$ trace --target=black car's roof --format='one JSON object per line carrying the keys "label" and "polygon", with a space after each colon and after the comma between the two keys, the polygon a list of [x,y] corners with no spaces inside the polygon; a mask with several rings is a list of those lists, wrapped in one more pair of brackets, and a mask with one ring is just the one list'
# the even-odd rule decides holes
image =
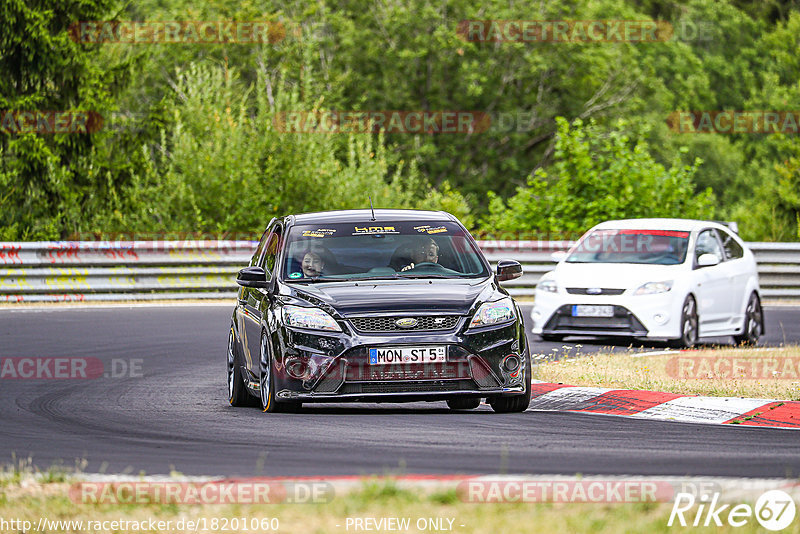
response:
{"label": "black car's roof", "polygon": [[456,221],[455,217],[445,212],[437,211],[391,209],[374,209],[375,220],[372,219],[372,211],[368,209],[359,209],[357,210],[342,210],[301,214],[287,217],[296,224],[343,223],[379,223],[383,221]]}

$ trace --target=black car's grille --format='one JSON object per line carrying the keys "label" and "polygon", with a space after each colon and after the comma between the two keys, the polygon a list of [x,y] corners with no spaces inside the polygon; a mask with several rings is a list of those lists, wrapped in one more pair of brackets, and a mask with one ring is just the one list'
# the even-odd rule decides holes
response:
{"label": "black car's grille", "polygon": [[624,293],[625,289],[609,288],[598,288],[601,292],[596,292],[589,293],[588,290],[590,288],[567,288],[567,292],[570,294],[583,295],[620,295]]}
{"label": "black car's grille", "polygon": [[481,389],[491,389],[499,386],[498,382],[486,364],[478,358],[472,357],[469,361],[473,380],[476,382]]}
{"label": "black car's grille", "polygon": [[[448,316],[427,316],[421,317],[389,316],[351,318],[350,320],[357,331],[364,332],[382,332],[405,331],[426,331],[449,330],[453,329],[457,325],[460,318],[459,316],[450,315]],[[418,322],[410,327],[400,327],[395,323],[400,319],[413,319]]]}
{"label": "black car's grille", "polygon": [[344,362],[340,361],[336,363],[320,381],[314,389],[315,392],[320,393],[331,393],[336,391],[343,382],[343,376]]}
{"label": "black car's grille", "polygon": [[441,392],[467,390],[475,390],[475,383],[470,380],[448,380],[450,381],[432,382],[411,382],[405,381],[375,382],[346,383],[338,393],[344,394],[375,393],[395,393],[399,394],[413,392]]}

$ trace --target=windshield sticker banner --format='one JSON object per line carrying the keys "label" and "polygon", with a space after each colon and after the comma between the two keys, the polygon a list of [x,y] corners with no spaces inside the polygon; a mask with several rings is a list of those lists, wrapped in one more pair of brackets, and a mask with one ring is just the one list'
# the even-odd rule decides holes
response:
{"label": "windshield sticker banner", "polygon": [[431,227],[430,225],[425,225],[421,226],[417,226],[413,229],[420,233],[432,234],[444,233],[448,231],[446,227],[444,226]]}
{"label": "windshield sticker banner", "polygon": [[302,232],[302,237],[325,237],[332,236],[336,231],[335,229],[323,228],[312,230],[306,230]]}
{"label": "windshield sticker banner", "polygon": [[358,226],[354,226],[354,231],[352,235],[359,235],[382,234],[399,234],[400,232],[396,230],[395,226],[366,226],[362,227]]}

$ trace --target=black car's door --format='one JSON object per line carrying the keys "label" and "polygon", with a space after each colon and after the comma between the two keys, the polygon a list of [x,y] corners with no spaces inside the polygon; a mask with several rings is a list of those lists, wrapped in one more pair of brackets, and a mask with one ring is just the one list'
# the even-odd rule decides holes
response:
{"label": "black car's door", "polygon": [[[240,286],[238,290],[236,310],[235,314],[236,320],[236,328],[239,335],[239,346],[244,359],[246,369],[250,369],[249,361],[250,357],[248,339],[248,330],[247,326],[249,322],[247,304],[252,288]],[[262,256],[271,230],[272,221],[260,238],[259,243],[247,266],[256,266]]]}
{"label": "black car's door", "polygon": [[[247,288],[247,295],[243,312],[247,342],[247,364],[249,373],[252,380],[258,380],[259,374],[261,333],[268,322],[269,317],[265,317],[265,312],[269,314],[270,302],[267,288]],[[283,227],[277,222],[268,231],[264,247],[255,265],[262,267],[266,271],[267,282],[275,275],[276,259],[280,249]]]}

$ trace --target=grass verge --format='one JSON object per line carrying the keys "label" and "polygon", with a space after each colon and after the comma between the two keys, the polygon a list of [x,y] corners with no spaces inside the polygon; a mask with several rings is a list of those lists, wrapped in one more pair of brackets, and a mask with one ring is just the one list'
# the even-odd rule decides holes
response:
{"label": "grass verge", "polygon": [[535,378],[548,382],[561,383],[579,386],[597,386],[624,389],[635,389],[715,396],[765,398],[784,400],[800,400],[800,346],[788,346],[774,349],[742,348],[708,349],[653,356],[637,356],[632,352],[584,355],[556,361],[540,363],[534,374]]}
{"label": "grass verge", "polygon": [[[127,504],[121,505],[76,503],[68,497],[69,484],[17,482],[0,486],[0,518],[28,521],[37,526],[43,517],[52,522],[42,531],[57,532],[88,532],[133,531],[130,525],[124,528],[108,523],[108,529],[102,526],[103,522],[120,521],[146,522],[152,519],[171,522],[168,527],[134,529],[140,532],[170,532],[209,531],[216,524],[215,532],[267,532],[314,533],[359,532],[348,519],[408,518],[410,527],[401,532],[437,532],[433,525],[447,526],[446,531],[458,533],[499,533],[506,532],[537,533],[568,532],[572,533],[671,532],[677,528],[668,526],[672,503],[599,504],[571,503],[481,504],[462,502],[455,490],[421,492],[400,488],[389,479],[363,483],[362,487],[343,495],[339,495],[325,504],[226,505]],[[738,528],[725,524],[722,528],[712,527],[715,532],[749,533],[759,531],[758,523],[752,517],[746,526]],[[800,521],[795,521],[784,533],[800,533]],[[188,521],[203,522],[208,528],[187,528]],[[71,525],[54,525],[52,521],[73,521]],[[249,528],[255,524],[267,524],[268,528]],[[232,528],[234,518],[239,522],[238,528]],[[388,530],[371,529],[380,533]],[[242,528],[242,521],[249,527]],[[184,527],[179,529],[181,519]]]}

